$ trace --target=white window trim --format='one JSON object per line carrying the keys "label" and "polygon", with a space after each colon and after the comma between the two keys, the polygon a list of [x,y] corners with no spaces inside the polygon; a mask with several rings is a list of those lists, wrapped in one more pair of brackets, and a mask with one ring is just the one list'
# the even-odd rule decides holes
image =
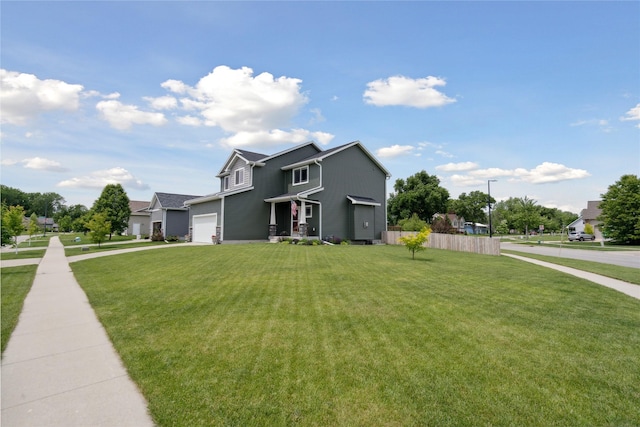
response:
{"label": "white window trim", "polygon": [[310,204],[306,204],[305,207],[305,218],[312,218],[312,210],[313,212],[312,205]]}
{"label": "white window trim", "polygon": [[228,190],[229,188],[229,181],[230,177],[228,175],[223,177],[223,190]]}
{"label": "white window trim", "polygon": [[[245,184],[244,183],[244,168],[239,168],[234,171],[234,185],[236,186]],[[238,178],[239,174],[242,179],[240,180],[238,180]]]}
{"label": "white window trim", "polygon": [[[297,168],[296,168],[292,170],[292,185],[300,185],[305,184],[309,182],[309,165]],[[297,182],[296,181],[295,179],[296,171],[300,171],[300,175],[302,171],[302,170],[306,170],[306,180]]]}

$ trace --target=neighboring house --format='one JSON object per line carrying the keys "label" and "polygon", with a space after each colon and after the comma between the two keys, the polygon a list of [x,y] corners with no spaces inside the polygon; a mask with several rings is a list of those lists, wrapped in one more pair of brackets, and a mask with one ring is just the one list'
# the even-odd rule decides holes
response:
{"label": "neighboring house", "polygon": [[585,224],[589,224],[593,226],[596,239],[602,239],[602,233],[598,226],[601,222],[597,220],[598,216],[603,212],[599,207],[600,201],[587,201],[587,208],[582,210],[580,216],[566,227],[569,232],[573,231],[580,232],[584,231]]}
{"label": "neighboring house", "polygon": [[160,233],[163,237],[176,236],[180,239],[184,239],[189,233],[189,210],[184,204],[185,201],[199,197],[200,196],[155,192],[149,204],[148,210],[150,214],[150,222],[149,235]]}
{"label": "neighboring house", "polygon": [[391,175],[359,141],[353,142],[323,151],[312,141],[272,155],[261,154],[238,149],[234,149],[217,176],[220,180],[220,192],[186,201],[190,211],[192,239],[196,242],[211,242],[214,234],[219,241],[255,241],[266,240],[277,241],[278,236],[307,237],[321,239],[331,237],[367,242],[381,239],[381,234],[386,228],[386,181]]}
{"label": "neighboring house", "polygon": [[44,216],[40,216],[37,220],[38,224],[39,227],[43,229],[44,229],[46,225],[46,231],[51,231],[56,232],[60,229],[59,228],[58,224],[54,222],[53,218],[45,218]]}
{"label": "neighboring house", "polygon": [[476,235],[485,234],[489,234],[488,227],[488,225],[482,224],[481,223],[465,222],[464,225],[464,233],[467,234],[471,235],[476,234]]}
{"label": "neighboring house", "polygon": [[456,233],[464,234],[465,230],[465,221],[464,217],[459,217],[456,213],[451,213],[443,214],[437,213],[433,215],[433,219],[440,218],[444,218],[444,217],[448,218],[452,226]]}
{"label": "neighboring house", "polygon": [[150,230],[150,222],[149,201],[130,201],[129,204],[131,211],[126,232],[126,235],[142,236],[143,234],[148,235]]}

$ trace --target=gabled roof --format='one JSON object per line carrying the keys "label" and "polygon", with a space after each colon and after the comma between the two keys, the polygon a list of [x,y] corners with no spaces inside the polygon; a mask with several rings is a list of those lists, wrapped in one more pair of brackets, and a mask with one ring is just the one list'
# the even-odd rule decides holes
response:
{"label": "gabled roof", "polygon": [[384,167],[364,146],[360,141],[353,141],[353,142],[329,149],[320,152],[294,163],[283,167],[282,170],[288,170],[313,163],[317,161],[322,161],[328,157],[355,146],[358,146],[378,167],[387,177],[391,177],[391,175]]}
{"label": "gabled roof", "polygon": [[250,151],[238,149],[234,149],[230,156],[221,169],[217,176],[217,177],[221,177],[229,174],[231,165],[233,164],[236,158],[242,158],[246,163],[253,164],[258,164],[263,159],[267,157],[267,155]]}
{"label": "gabled roof", "polygon": [[234,149],[232,153],[221,169],[217,176],[220,177],[227,175],[232,171],[228,170],[238,156],[246,162],[258,166],[264,166],[264,162],[278,157],[309,145],[313,146],[318,151],[323,151],[312,141],[308,141],[308,142],[295,146],[279,152],[272,155],[268,155],[239,149]]}
{"label": "gabled roof", "polygon": [[597,217],[601,215],[602,211],[599,207],[601,201],[587,201],[587,208],[582,210],[580,215],[583,219],[588,220],[593,220],[597,219]]}
{"label": "gabled roof", "polygon": [[136,201],[130,200],[129,202],[129,206],[131,210],[132,213],[147,210],[149,206],[149,201]]}
{"label": "gabled roof", "polygon": [[188,200],[196,198],[200,196],[192,195],[188,195],[156,192],[153,196],[151,206],[153,203],[154,198],[157,199],[162,209],[177,209],[184,208],[184,202]]}

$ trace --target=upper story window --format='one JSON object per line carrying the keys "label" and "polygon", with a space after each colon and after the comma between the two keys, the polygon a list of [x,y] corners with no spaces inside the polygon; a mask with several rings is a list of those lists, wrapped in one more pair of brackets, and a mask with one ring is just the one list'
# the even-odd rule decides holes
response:
{"label": "upper story window", "polygon": [[235,179],[234,183],[236,186],[244,183],[244,169],[238,169],[236,170],[235,171]]}
{"label": "upper story window", "polygon": [[308,173],[309,175],[309,170],[308,166],[304,166],[299,168],[293,169],[293,185],[308,183],[309,182]]}
{"label": "upper story window", "polygon": [[223,179],[223,190],[228,190],[229,188],[229,176],[225,176]]}

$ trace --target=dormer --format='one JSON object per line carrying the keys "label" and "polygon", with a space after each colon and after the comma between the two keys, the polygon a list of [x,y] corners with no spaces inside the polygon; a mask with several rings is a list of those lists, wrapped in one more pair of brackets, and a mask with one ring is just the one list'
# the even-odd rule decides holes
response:
{"label": "dormer", "polygon": [[268,156],[244,150],[235,149],[217,176],[221,181],[220,192],[232,192],[253,186],[253,168],[257,166],[261,167],[266,164],[260,161]]}

